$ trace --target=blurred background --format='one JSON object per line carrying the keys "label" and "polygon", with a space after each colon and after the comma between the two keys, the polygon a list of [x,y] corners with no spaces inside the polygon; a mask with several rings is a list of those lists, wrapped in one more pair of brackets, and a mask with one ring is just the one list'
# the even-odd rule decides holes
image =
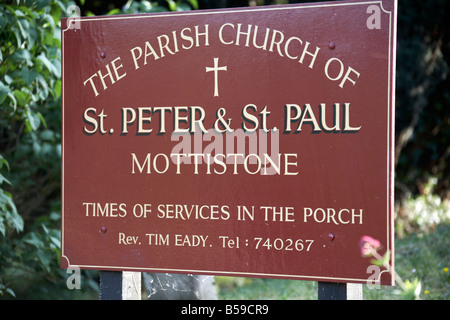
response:
{"label": "blurred background", "polygon": [[[111,0],[107,1],[23,0],[2,0],[0,4],[0,299],[98,299],[99,271],[82,271],[81,290],[68,290],[66,283],[69,274],[60,269],[61,177],[61,62],[60,19],[74,14],[66,9],[71,5],[77,5],[80,16],[207,9],[295,3],[291,0],[179,0],[137,1]],[[396,98],[395,199],[396,264],[397,272],[407,285],[407,291],[396,288],[364,289],[364,299],[450,299],[449,257],[450,247],[450,65],[450,0],[398,0],[398,33]],[[317,284],[303,281],[222,277],[215,277],[214,281],[218,299],[317,299]],[[181,279],[176,288],[184,292],[196,285]],[[200,298],[198,289],[193,289],[195,298]],[[144,294],[143,299],[153,295]],[[149,289],[150,282],[143,287]]]}

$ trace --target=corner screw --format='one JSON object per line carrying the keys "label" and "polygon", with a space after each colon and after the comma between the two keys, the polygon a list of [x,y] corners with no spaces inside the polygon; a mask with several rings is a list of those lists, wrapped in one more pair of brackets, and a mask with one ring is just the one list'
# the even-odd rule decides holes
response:
{"label": "corner screw", "polygon": [[334,50],[336,46],[334,42],[330,42],[328,46],[330,50]]}
{"label": "corner screw", "polygon": [[328,236],[328,240],[333,241],[335,239],[335,235],[333,233],[329,233]]}

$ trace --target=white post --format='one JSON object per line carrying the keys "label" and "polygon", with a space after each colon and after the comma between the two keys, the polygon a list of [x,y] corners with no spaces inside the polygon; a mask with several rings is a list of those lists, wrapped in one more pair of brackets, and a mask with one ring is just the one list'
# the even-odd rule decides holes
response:
{"label": "white post", "polygon": [[122,272],[122,300],[141,300],[141,273],[139,272],[124,272],[126,271]]}
{"label": "white post", "polygon": [[362,284],[348,283],[347,284],[347,300],[363,300],[363,293]]}

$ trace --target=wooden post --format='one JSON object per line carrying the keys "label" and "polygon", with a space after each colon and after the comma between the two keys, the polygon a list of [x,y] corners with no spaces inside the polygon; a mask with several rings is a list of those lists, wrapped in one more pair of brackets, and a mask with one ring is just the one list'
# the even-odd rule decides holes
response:
{"label": "wooden post", "polygon": [[318,282],[318,299],[321,300],[362,300],[363,298],[362,288],[362,284],[345,283],[320,282]]}
{"label": "wooden post", "polygon": [[137,272],[128,272],[106,271],[100,271],[100,300],[141,300],[141,273]]}
{"label": "wooden post", "polygon": [[110,271],[100,271],[100,300],[122,300],[122,272]]}

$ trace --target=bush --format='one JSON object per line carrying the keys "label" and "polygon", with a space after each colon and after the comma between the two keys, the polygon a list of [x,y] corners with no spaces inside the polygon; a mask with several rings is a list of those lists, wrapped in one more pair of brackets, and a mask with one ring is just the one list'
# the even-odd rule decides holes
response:
{"label": "bush", "polygon": [[0,6],[0,145],[0,295],[16,295],[11,287],[15,278],[25,282],[32,277],[54,281],[58,274],[54,272],[58,264],[60,243],[59,229],[60,221],[58,198],[60,187],[61,156],[60,133],[61,59],[59,21],[68,3],[63,0],[40,1],[5,1]]}

